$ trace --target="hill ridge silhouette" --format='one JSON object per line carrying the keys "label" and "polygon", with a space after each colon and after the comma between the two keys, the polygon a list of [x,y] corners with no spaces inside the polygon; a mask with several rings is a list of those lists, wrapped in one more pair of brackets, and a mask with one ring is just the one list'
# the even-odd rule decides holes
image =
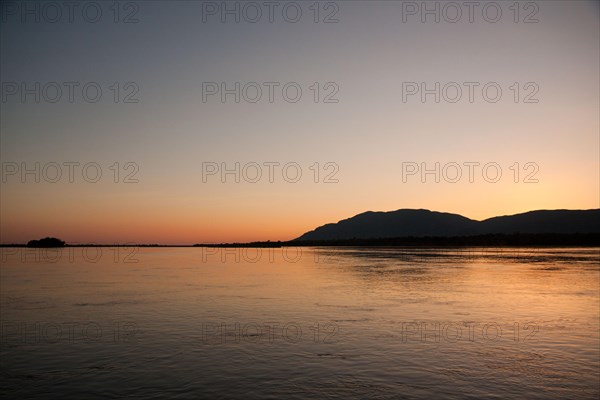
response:
{"label": "hill ridge silhouette", "polygon": [[334,223],[325,224],[305,233],[294,241],[369,239],[403,237],[448,237],[499,234],[575,234],[600,233],[600,209],[576,210],[559,209],[555,210],[536,210],[510,215],[505,215],[493,217],[482,220],[474,220],[458,214],[420,209],[410,209],[405,208],[392,211],[367,211]]}

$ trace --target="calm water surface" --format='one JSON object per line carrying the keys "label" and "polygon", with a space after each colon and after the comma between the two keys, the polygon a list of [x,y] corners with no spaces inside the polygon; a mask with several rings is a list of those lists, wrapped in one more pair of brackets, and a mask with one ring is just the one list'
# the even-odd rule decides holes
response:
{"label": "calm water surface", "polygon": [[599,298],[600,250],[596,248],[576,249],[487,249],[440,250],[337,248],[241,249],[169,248],[69,248],[54,250],[3,249],[0,271],[1,310],[0,391],[4,398],[104,399],[108,398],[249,399],[483,399],[487,398],[566,399],[598,399],[600,388]]}

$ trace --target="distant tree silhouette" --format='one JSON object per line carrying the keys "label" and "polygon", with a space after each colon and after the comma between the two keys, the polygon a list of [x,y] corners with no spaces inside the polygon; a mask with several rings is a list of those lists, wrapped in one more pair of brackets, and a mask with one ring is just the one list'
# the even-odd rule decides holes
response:
{"label": "distant tree silhouette", "polygon": [[51,237],[47,237],[37,240],[32,240],[27,243],[28,248],[29,247],[63,247],[65,246],[65,242],[57,238]]}

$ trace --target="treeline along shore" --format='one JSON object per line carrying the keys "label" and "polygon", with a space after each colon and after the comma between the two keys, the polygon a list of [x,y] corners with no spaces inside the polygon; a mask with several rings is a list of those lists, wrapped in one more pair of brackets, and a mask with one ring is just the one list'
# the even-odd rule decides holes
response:
{"label": "treeline along shore", "polygon": [[517,234],[494,234],[467,236],[443,237],[409,237],[387,238],[359,239],[319,240],[295,240],[289,241],[237,243],[205,244],[195,244],[194,247],[274,247],[337,246],[396,247],[410,246],[415,247],[463,247],[467,246],[488,247],[494,246],[517,247],[535,246],[566,247],[589,247],[600,246],[600,233],[578,234]]}

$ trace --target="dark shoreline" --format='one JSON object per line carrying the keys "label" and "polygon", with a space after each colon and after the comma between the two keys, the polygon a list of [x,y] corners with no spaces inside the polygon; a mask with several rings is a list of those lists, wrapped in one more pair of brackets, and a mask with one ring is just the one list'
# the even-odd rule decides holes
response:
{"label": "dark shoreline", "polygon": [[29,246],[25,244],[0,244],[0,247],[35,248],[89,247],[130,247],[153,248],[176,248],[199,247],[226,248],[269,248],[292,247],[427,247],[552,247],[591,247],[600,246],[600,233],[580,234],[493,234],[470,236],[442,237],[409,237],[366,239],[326,240],[288,241],[268,241],[264,242],[204,244],[182,245],[136,244],[66,244],[62,246],[51,247],[37,246]]}
{"label": "dark shoreline", "polygon": [[323,240],[298,240],[283,242],[264,242],[209,244],[196,244],[195,247],[297,247],[309,247],[313,246],[326,247],[421,247],[516,247],[538,246],[549,247],[581,247],[600,246],[600,233],[580,234],[492,234],[469,236],[443,237],[409,237],[365,239]]}

